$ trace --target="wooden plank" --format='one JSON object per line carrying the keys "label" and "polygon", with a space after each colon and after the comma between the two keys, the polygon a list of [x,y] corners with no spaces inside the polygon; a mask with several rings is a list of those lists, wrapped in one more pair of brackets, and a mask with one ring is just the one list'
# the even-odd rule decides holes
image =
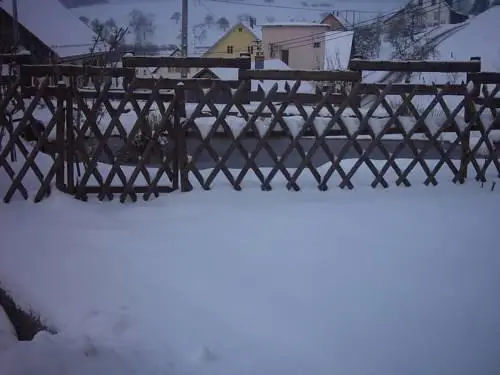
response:
{"label": "wooden plank", "polygon": [[0,64],[18,64],[18,65],[31,63],[33,57],[29,54],[0,54]]}
{"label": "wooden plank", "polygon": [[[315,104],[319,103],[322,99],[324,95],[313,94],[309,93],[296,93],[294,96],[297,102],[304,105]],[[328,96],[327,103],[335,105],[339,105],[345,101],[347,97],[341,94],[332,94]],[[251,102],[261,102],[269,95],[263,91],[252,91],[249,96]],[[272,99],[271,98],[272,102],[281,102],[288,101],[288,93],[284,92],[277,92],[271,95]]]}
{"label": "wooden plank", "polygon": [[[393,95],[408,94],[414,91],[420,95],[436,95],[436,88],[448,95],[465,95],[467,91],[466,85],[450,84],[438,84],[434,85],[414,84],[395,84],[390,87],[387,95]],[[388,86],[385,84],[380,84],[370,83],[368,84],[361,84],[361,88],[360,91],[364,94],[377,94]]]}
{"label": "wooden plank", "polygon": [[14,76],[9,76],[3,75],[1,76],[0,77],[0,85],[7,85],[12,83],[16,81],[17,78]]}
{"label": "wooden plank", "polygon": [[473,60],[471,61],[376,61],[352,59],[349,64],[349,69],[360,71],[386,71],[409,72],[480,72],[481,70],[481,62]]}
{"label": "wooden plank", "polygon": [[210,68],[219,67],[245,69],[250,69],[251,65],[251,61],[248,57],[240,58],[209,58],[187,57],[158,57],[156,56],[152,57],[144,56],[124,56],[122,59],[123,66],[132,68],[143,67],[158,67],[203,68],[203,67]]}
{"label": "wooden plank", "polygon": [[496,98],[494,98],[491,100],[491,104],[487,103],[486,99],[483,97],[479,97],[474,100],[475,103],[480,105],[487,104],[491,107],[493,108],[500,109],[500,97]]}
{"label": "wooden plank", "polygon": [[[335,130],[331,130],[326,133],[326,137],[343,137],[338,140],[344,140],[347,142],[350,135],[347,135],[343,129],[336,129]],[[288,133],[278,128],[278,129],[271,132],[266,135],[266,139],[277,139],[291,136]],[[249,129],[241,134],[241,139],[260,139],[261,135]],[[185,131],[185,136],[187,140],[194,139],[199,140],[199,136],[194,129],[187,128]],[[395,126],[392,126],[385,131],[383,135],[402,135],[401,130]],[[230,139],[224,132],[219,131],[213,133],[210,137],[210,139]],[[310,138],[313,140],[317,139],[316,134],[310,130],[308,130],[303,133],[301,138]],[[364,129],[359,132],[358,136],[373,136],[371,129]],[[447,133],[456,134],[456,129],[451,126],[442,130],[442,133]],[[426,134],[426,130],[420,128],[411,134],[413,135],[422,134]],[[473,126],[470,130],[475,131],[480,130],[480,126]],[[290,116],[282,116],[285,119]]]}
{"label": "wooden plank", "polygon": [[483,84],[500,84],[500,73],[494,72],[481,72],[477,73],[470,73],[469,75],[469,79],[473,81],[474,83]]}
{"label": "wooden plank", "polygon": [[219,85],[223,85],[227,87],[234,88],[238,88],[240,84],[240,81],[234,80],[222,81],[224,80],[205,78],[179,79],[160,79],[146,78],[136,79],[136,88],[147,89],[152,89],[158,84],[158,89],[175,89],[179,83],[183,84],[185,89],[208,88],[212,87],[213,84]]}
{"label": "wooden plank", "polygon": [[64,64],[53,65],[48,64],[44,65],[21,65],[21,76],[25,75],[29,76],[40,77],[48,75],[55,75],[55,74],[67,76],[77,76],[104,77],[108,76],[115,77],[124,77],[131,78],[135,76],[135,69],[129,68],[112,68],[93,66],[83,66]]}
{"label": "wooden plank", "polygon": [[[84,186],[84,194],[99,194],[103,191],[103,187],[99,186]],[[175,191],[171,186],[161,185],[157,185],[153,190],[153,194],[154,192],[163,193],[169,193]],[[107,188],[109,193],[116,194],[121,194],[125,190],[123,186],[111,186]],[[149,191],[150,186],[133,186],[133,192],[137,194],[143,194]],[[127,167],[125,164],[123,167]]]}
{"label": "wooden plank", "polygon": [[[44,90],[45,96],[49,97],[56,98],[61,95],[61,88],[54,86],[49,86]],[[122,90],[109,90],[107,96],[111,100],[122,100],[126,95],[126,91]],[[99,94],[98,92],[91,90],[77,90],[80,96],[85,99],[94,99],[98,98]],[[24,98],[29,98],[34,96],[38,90],[36,87],[22,87],[22,94]],[[137,100],[146,101],[151,97],[152,93],[150,92],[134,92],[133,97]],[[161,100],[165,102],[170,102],[175,98],[173,93],[160,93]],[[63,88],[63,92],[67,90],[67,88]]]}
{"label": "wooden plank", "polygon": [[301,70],[243,70],[239,71],[238,80],[287,80],[294,81],[298,80],[311,81],[361,81],[361,72],[349,71],[323,71]]}

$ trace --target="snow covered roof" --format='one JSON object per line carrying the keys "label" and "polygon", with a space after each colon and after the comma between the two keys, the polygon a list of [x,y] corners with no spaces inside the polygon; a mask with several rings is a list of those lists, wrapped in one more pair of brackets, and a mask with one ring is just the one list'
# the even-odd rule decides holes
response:
{"label": "snow covered roof", "polygon": [[347,29],[347,28],[352,27],[352,24],[349,22],[343,17],[338,14],[331,13],[322,18],[321,24],[325,23],[326,19],[329,17],[334,17],[343,27]]}
{"label": "snow covered roof", "polygon": [[203,49],[200,45],[198,48],[199,52],[206,53],[210,51],[214,48],[216,44],[222,40],[238,28],[241,27],[245,29],[252,34],[253,34],[256,40],[262,40],[262,32],[260,27],[255,26],[251,27],[247,22],[238,22],[227,30],[221,34],[219,33],[211,33],[212,38],[207,38],[204,44],[207,46]]}
{"label": "snow covered roof", "polygon": [[[93,38],[97,35],[74,14],[63,6],[58,0],[19,0],[17,5],[19,22],[55,53],[62,58],[90,53],[90,49],[93,44]],[[0,7],[4,9],[9,15],[13,16],[12,5],[12,1],[5,0],[0,3]],[[104,51],[105,44],[99,45],[97,51]]]}
{"label": "snow covered roof", "polygon": [[351,55],[354,31],[330,31],[325,33],[325,55],[324,68],[327,70],[347,70]]}
{"label": "snow covered roof", "polygon": [[[281,92],[285,91],[285,86],[287,82],[292,87],[295,81],[276,81],[272,80],[260,81],[252,80],[252,91],[257,91],[261,87],[265,92],[269,91],[274,84],[278,82],[278,91]],[[215,74],[220,80],[238,80],[238,69],[234,68],[205,68]],[[291,68],[284,62],[278,59],[264,60],[264,70],[291,70]],[[297,92],[300,93],[315,93],[314,86],[307,82],[302,82]],[[252,60],[251,69],[255,69],[255,62]]]}

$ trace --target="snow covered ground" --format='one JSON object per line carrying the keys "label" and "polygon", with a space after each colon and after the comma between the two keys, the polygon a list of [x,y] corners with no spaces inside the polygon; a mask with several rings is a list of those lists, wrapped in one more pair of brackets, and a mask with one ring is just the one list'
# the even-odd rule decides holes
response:
{"label": "snow covered ground", "polygon": [[[247,179],[243,192],[235,192],[221,179],[210,192],[171,193],[153,201],[122,205],[116,202],[80,202],[57,191],[40,205],[18,201],[1,207],[0,283],[22,307],[39,313],[44,323],[58,331],[58,335],[39,334],[34,341],[15,344],[0,354],[0,364],[4,374],[96,375],[259,374],[407,374],[450,375],[491,374],[500,370],[500,328],[498,222],[500,191],[471,181],[464,185],[454,185],[442,174],[438,188],[418,186],[425,179],[419,170],[411,174],[412,188],[369,189],[373,177],[366,169],[356,174],[354,191],[317,191],[314,181],[301,180],[302,192],[285,192],[284,181],[267,194],[252,186],[252,178]],[[403,167],[409,160],[398,160]]]}

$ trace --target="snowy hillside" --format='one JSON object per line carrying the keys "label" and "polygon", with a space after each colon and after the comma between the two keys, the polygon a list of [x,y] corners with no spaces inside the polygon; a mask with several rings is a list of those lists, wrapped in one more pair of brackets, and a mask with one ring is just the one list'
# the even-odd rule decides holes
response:
{"label": "snowy hillside", "polygon": [[[195,0],[190,1],[188,14],[190,51],[211,45],[221,37],[225,30],[242,20],[246,21],[250,16],[255,18],[257,25],[277,21],[296,21],[319,22],[323,14],[333,10],[341,12],[349,22],[357,22],[367,20],[376,17],[380,13],[390,13],[400,8],[403,4],[401,0],[392,0],[381,2],[366,1],[350,2],[346,0],[335,1],[327,0],[227,0]],[[147,15],[152,15],[155,30],[151,39],[152,43],[159,45],[180,44],[180,23],[181,0],[157,0],[155,1],[139,1],[113,2],[109,4],[72,8],[73,12],[90,20],[97,19],[104,22],[112,17],[118,26],[128,25],[130,21],[130,12],[137,9]],[[129,41],[132,42],[134,37],[131,33]],[[226,18],[227,23],[219,21]]]}
{"label": "snowy hillside", "polygon": [[[437,48],[437,56],[433,59],[438,60],[450,60],[461,61],[468,60],[472,57],[481,56],[482,70],[500,72],[500,45],[498,42],[498,36],[491,30],[495,30],[500,19],[500,6],[495,6],[474,18],[464,27],[440,43]],[[428,74],[416,76],[413,80],[419,83],[444,82],[452,80],[458,83],[465,79],[465,74],[455,74],[450,78],[450,74],[434,73],[426,73]]]}
{"label": "snowy hillside", "polygon": [[493,30],[497,29],[500,18],[500,6],[494,6],[494,7],[472,19],[466,27],[442,42],[439,46],[439,59],[469,60],[472,56],[480,56],[482,60],[482,69],[485,71],[500,71],[500,45],[498,41],[498,36]]}

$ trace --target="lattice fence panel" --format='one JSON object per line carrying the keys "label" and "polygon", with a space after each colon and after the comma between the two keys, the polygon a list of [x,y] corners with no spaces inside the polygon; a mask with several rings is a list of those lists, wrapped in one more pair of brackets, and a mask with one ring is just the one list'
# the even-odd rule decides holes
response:
{"label": "lattice fence panel", "polygon": [[111,77],[108,77],[102,86],[96,87],[97,99],[88,102],[74,86],[72,96],[78,111],[82,111],[84,120],[75,126],[74,153],[73,158],[83,165],[83,172],[75,185],[75,197],[86,200],[89,193],[97,193],[100,200],[113,198],[117,193],[122,203],[129,197],[136,202],[138,194],[142,194],[143,199],[148,200],[152,195],[157,196],[161,193],[174,191],[178,186],[178,171],[174,132],[174,113],[175,103],[171,94],[166,100],[161,93],[157,83],[147,95],[143,90],[139,96],[136,90],[137,78],[132,80],[118,100],[116,94],[110,99]]}
{"label": "lattice fence panel", "polygon": [[[297,101],[297,91],[302,82],[296,81],[293,87],[288,87],[286,99],[281,93],[279,103],[274,99],[279,85],[273,86],[255,109],[239,104],[239,89],[233,92],[233,100],[219,111],[212,102],[219,90],[230,90],[215,82],[211,90],[200,90],[200,102],[187,119],[185,125],[189,139],[196,139],[198,144],[189,151],[187,169],[192,181],[196,181],[204,189],[210,189],[217,176],[223,175],[235,190],[241,190],[243,181],[250,170],[257,177],[263,190],[272,190],[271,182],[279,175],[285,178],[287,189],[300,190],[299,179],[305,170],[310,173],[320,190],[327,190],[333,175],[340,177],[339,187],[353,189],[353,177],[366,167],[373,176],[372,187],[380,186],[387,187],[391,184],[410,186],[412,173],[419,169],[424,175],[423,184],[437,185],[441,173],[456,182],[463,182],[467,176],[465,170],[470,162],[481,178],[489,164],[498,165],[498,159],[492,151],[482,167],[472,151],[468,159],[462,157],[461,143],[468,142],[468,136],[475,122],[480,122],[480,116],[469,124],[465,122],[465,114],[475,99],[474,94],[466,89],[465,85],[449,88],[442,85],[426,85],[424,106],[420,100],[418,108],[414,100],[422,95],[423,88],[409,85],[403,90],[388,85],[375,88],[375,100],[367,107],[359,108],[357,98],[366,85],[354,83],[348,92],[343,92],[344,101],[338,106],[329,101],[333,89],[327,90],[312,108]],[[285,114],[292,105],[296,110],[299,126],[293,126]],[[273,162],[269,168],[264,168],[256,159],[261,153],[265,153]],[[327,167],[317,165],[313,159],[320,153],[328,159]],[[340,135],[346,139],[341,146],[331,146],[331,137]],[[292,168],[285,166],[292,153],[298,154],[298,160]],[[230,168],[232,158],[244,159],[242,168]],[[226,150],[219,146],[218,138],[229,138],[231,145]],[[288,141],[284,146],[282,141],[278,149],[273,146],[273,142],[277,137]],[[492,130],[484,128],[480,142],[490,142],[486,136]],[[394,147],[389,148],[386,136],[398,134],[400,139],[391,138]],[[308,136],[312,143],[307,149],[301,141]],[[383,156],[381,162],[374,162],[374,151]],[[406,165],[397,161],[404,156],[411,159]],[[489,97],[497,92],[484,92],[487,107]],[[209,108],[208,118],[201,114],[204,108]],[[251,138],[256,140],[251,148],[246,141]],[[395,91],[400,99],[396,105],[393,100]],[[360,136],[369,137],[368,142],[360,142]],[[389,173],[396,176],[395,181],[388,181]],[[455,96],[454,100],[447,100],[450,93]],[[342,163],[348,159],[354,159],[353,163]],[[440,117],[436,119],[435,112],[440,112]]]}
{"label": "lattice fence panel", "polygon": [[[0,130],[2,137],[0,152],[0,171],[7,174],[9,183],[3,197],[4,202],[10,202],[17,191],[25,199],[29,198],[29,191],[34,191],[34,201],[38,202],[51,193],[51,184],[63,164],[62,153],[45,154],[40,151],[48,145],[50,136],[57,129],[62,129],[64,118],[64,108],[61,102],[55,106],[46,96],[45,91],[48,85],[48,79],[43,79],[34,96],[26,100],[27,106],[17,119],[9,118],[9,107],[12,103],[20,98],[20,80],[18,79],[10,88],[4,96],[0,104]],[[35,111],[42,101],[49,107],[49,115],[43,128],[38,127],[34,118]],[[27,139],[32,141],[30,146]]]}

